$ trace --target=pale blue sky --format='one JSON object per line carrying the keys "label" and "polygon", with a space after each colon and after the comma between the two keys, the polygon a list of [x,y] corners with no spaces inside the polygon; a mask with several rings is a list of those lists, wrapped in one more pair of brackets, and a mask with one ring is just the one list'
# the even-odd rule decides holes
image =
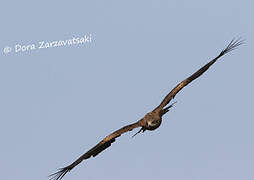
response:
{"label": "pale blue sky", "polygon": [[[69,164],[111,132],[123,126],[138,120],[159,104],[163,97],[178,83],[214,57],[229,43],[232,38],[242,36],[247,43],[224,57],[208,70],[208,72],[183,90],[175,98],[178,102],[171,112],[164,116],[162,125],[155,131],[141,134],[132,139],[133,131],[120,137],[111,147],[96,157],[82,163],[65,176],[65,180],[133,179],[215,180],[250,180],[254,179],[253,167],[254,163],[254,138],[253,104],[254,100],[253,69],[253,44],[254,40],[253,9],[254,5],[252,1],[228,1],[178,0],[168,1],[164,0],[92,1],[25,1],[2,1],[0,9],[1,24],[0,93],[0,129],[1,151],[0,159],[1,179],[8,180],[43,180],[59,168]],[[82,36],[88,34],[92,35],[92,43],[14,53],[4,54],[3,49],[7,46],[12,48],[17,44],[27,45],[43,41],[63,40]]]}

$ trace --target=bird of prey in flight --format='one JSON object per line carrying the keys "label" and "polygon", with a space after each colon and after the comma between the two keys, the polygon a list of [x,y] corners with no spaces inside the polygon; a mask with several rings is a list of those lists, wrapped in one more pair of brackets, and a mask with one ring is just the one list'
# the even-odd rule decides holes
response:
{"label": "bird of prey in flight", "polygon": [[221,51],[219,55],[206,64],[193,74],[186,79],[182,81],[173,88],[165,97],[162,101],[155,109],[148,113],[140,120],[132,124],[123,127],[115,131],[107,136],[96,145],[93,147],[71,164],[65,167],[61,168],[55,173],[50,175],[50,179],[55,180],[61,180],[65,174],[71,170],[80,163],[84,160],[88,159],[88,158],[97,156],[101,152],[110,146],[114,142],[116,138],[127,132],[139,127],[140,129],[134,136],[139,133],[147,130],[151,131],[157,129],[160,125],[162,121],[162,116],[167,113],[174,103],[168,105],[170,102],[180,90],[186,86],[191,82],[203,74],[212,65],[221,57],[226,54],[235,49],[239,46],[244,43],[240,38],[238,39],[234,39],[230,42],[226,48]]}

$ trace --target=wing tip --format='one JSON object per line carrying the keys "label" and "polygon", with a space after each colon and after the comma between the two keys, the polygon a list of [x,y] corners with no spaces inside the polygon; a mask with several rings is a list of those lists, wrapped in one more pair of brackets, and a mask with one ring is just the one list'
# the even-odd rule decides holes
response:
{"label": "wing tip", "polygon": [[70,166],[66,166],[66,167],[58,169],[58,171],[54,173],[49,175],[48,178],[49,176],[49,180],[61,180],[67,172],[68,172],[73,168]]}
{"label": "wing tip", "polygon": [[236,47],[238,47],[243,44],[245,44],[245,42],[246,40],[241,37],[237,38],[233,38],[225,49],[224,48],[220,54],[220,56],[221,56],[234,50],[238,48]]}

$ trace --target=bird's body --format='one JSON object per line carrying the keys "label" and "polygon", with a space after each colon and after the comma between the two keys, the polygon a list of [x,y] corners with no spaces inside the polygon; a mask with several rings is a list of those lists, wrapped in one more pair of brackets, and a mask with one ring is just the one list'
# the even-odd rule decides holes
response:
{"label": "bird's body", "polygon": [[107,148],[114,142],[116,138],[120,136],[124,133],[132,130],[139,127],[141,128],[134,136],[138,133],[143,132],[147,130],[152,131],[158,128],[161,124],[162,120],[162,116],[167,113],[174,103],[168,106],[169,103],[181,89],[188,85],[191,82],[203,74],[212,65],[221,57],[234,49],[243,43],[243,41],[239,39],[237,40],[232,40],[226,48],[222,50],[220,54],[212,60],[198,70],[189,77],[182,81],[174,88],[170,91],[159,105],[152,111],[146,114],[143,118],[136,122],[132,124],[126,126],[114,132],[107,136],[101,141],[71,164],[63,168],[59,169],[59,171],[49,176],[53,179],[59,180],[69,171],[71,170],[80,163],[84,160],[89,158],[93,156],[94,157]]}
{"label": "bird's body", "polygon": [[143,119],[142,119],[144,122],[144,126],[141,127],[144,127],[144,130],[154,130],[158,128],[161,124],[162,120],[162,115],[159,115],[161,114],[157,111],[154,111],[147,113]]}

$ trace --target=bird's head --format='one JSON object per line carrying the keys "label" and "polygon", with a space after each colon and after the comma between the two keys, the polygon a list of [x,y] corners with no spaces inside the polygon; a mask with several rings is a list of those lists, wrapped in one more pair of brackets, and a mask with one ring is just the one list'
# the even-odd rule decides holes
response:
{"label": "bird's head", "polygon": [[145,120],[145,128],[148,130],[153,130],[157,129],[160,125],[162,120],[160,115],[158,113],[154,112],[150,112],[149,114],[148,112],[144,118]]}

